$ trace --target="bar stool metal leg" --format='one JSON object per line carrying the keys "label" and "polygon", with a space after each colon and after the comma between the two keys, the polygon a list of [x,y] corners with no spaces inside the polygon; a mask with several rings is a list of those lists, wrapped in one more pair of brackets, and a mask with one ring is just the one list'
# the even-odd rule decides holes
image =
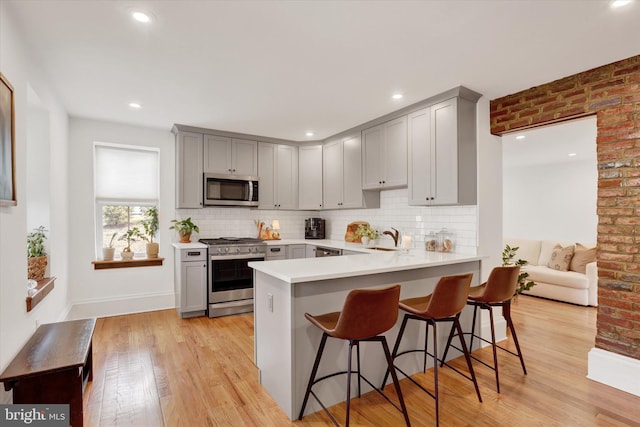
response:
{"label": "bar stool metal leg", "polygon": [[302,406],[298,419],[301,420],[303,416],[310,393],[312,393],[312,387],[314,383],[323,351],[327,340],[328,334],[324,333],[323,334],[321,341],[312,370],[308,384],[305,394]]}
{"label": "bar stool metal leg", "polygon": [[[351,383],[352,363],[352,351],[354,344],[354,340],[349,340],[348,360],[347,371],[346,404],[346,426],[349,427],[350,417],[350,396]],[[360,375],[358,371],[358,382],[360,379]],[[356,342],[355,346],[358,346],[357,341]]]}
{"label": "bar stool metal leg", "polygon": [[514,326],[511,316],[511,301],[507,301],[503,306],[503,315],[505,318],[510,329],[513,340],[517,350],[517,354],[520,360],[524,375],[528,374],[527,373],[522,353]]}

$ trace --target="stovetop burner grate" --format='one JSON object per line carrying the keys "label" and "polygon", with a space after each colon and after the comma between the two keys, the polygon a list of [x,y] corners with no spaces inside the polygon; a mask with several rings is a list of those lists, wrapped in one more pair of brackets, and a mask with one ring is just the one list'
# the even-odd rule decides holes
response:
{"label": "stovetop burner grate", "polygon": [[224,245],[241,244],[262,244],[263,242],[262,240],[255,238],[246,237],[242,238],[238,237],[222,237],[218,238],[208,238],[200,239],[199,242],[209,245],[221,245],[226,244]]}

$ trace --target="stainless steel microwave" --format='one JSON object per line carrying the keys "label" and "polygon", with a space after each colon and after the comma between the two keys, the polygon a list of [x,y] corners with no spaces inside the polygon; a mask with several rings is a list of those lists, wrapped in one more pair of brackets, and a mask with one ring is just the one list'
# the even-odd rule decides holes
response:
{"label": "stainless steel microwave", "polygon": [[258,176],[247,176],[204,173],[204,206],[258,206],[259,202],[258,196],[259,180]]}

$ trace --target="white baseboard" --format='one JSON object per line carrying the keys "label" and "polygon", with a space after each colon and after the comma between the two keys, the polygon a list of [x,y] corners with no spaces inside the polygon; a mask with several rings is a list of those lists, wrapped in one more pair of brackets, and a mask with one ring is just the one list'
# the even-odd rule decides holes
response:
{"label": "white baseboard", "polygon": [[167,309],[175,308],[175,294],[172,292],[169,293],[155,294],[140,294],[123,298],[87,300],[73,303],[66,316],[66,320],[71,320],[95,317],[107,317]]}
{"label": "white baseboard", "polygon": [[640,360],[621,355],[597,348],[592,348],[588,355],[588,371],[587,378],[635,395],[640,397],[640,381],[637,380],[640,378]]}

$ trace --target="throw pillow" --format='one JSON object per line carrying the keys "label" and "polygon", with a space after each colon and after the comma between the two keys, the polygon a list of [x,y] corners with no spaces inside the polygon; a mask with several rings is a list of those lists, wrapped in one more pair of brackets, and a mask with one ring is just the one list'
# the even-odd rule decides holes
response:
{"label": "throw pillow", "polygon": [[596,247],[588,247],[583,245],[579,243],[576,243],[575,250],[573,257],[571,261],[569,269],[572,271],[578,272],[586,275],[586,265],[592,262],[596,261]]}
{"label": "throw pillow", "polygon": [[570,264],[572,258],[574,253],[574,245],[568,246],[563,248],[560,244],[556,244],[554,248],[549,261],[547,265],[550,268],[555,269],[561,271],[568,271]]}

